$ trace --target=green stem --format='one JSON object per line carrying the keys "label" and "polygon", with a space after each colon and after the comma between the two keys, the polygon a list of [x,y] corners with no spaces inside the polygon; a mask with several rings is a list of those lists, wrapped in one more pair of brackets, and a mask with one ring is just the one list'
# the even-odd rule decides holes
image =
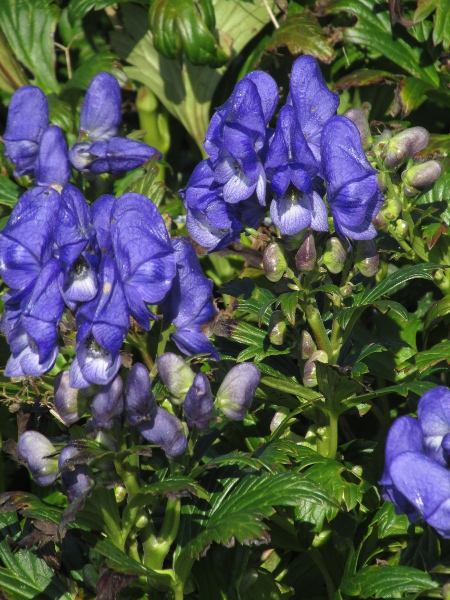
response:
{"label": "green stem", "polygon": [[154,362],[148,350],[147,345],[147,335],[141,335],[134,333],[130,332],[126,339],[129,343],[140,351],[142,359],[144,363],[147,367],[150,372],[154,366]]}
{"label": "green stem", "polygon": [[332,600],[336,591],[336,588],[327,566],[327,565],[323,558],[319,549],[312,547],[308,550],[308,553],[319,569],[325,581],[329,600]]}
{"label": "green stem", "polygon": [[150,532],[145,528],[142,533],[146,536],[142,541],[144,552],[144,563],[147,567],[157,570],[162,569],[163,563],[177,535],[179,527],[181,512],[181,499],[168,500],[163,524],[158,535]]}
{"label": "green stem", "polygon": [[333,350],[323,323],[320,312],[317,307],[315,299],[309,299],[304,309],[305,314],[307,321],[313,332],[317,346],[321,350],[325,351],[328,357],[330,364],[333,364]]}
{"label": "green stem", "polygon": [[328,410],[322,413],[326,421],[324,425],[320,426],[317,430],[318,437],[317,438],[317,450],[323,456],[335,459],[338,445],[338,426],[339,414],[336,414],[333,410]]}

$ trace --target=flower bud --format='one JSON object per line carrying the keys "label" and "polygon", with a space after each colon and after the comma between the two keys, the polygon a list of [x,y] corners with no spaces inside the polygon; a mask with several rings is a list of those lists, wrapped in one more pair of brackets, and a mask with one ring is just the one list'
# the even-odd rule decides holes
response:
{"label": "flower bud", "polygon": [[101,388],[100,392],[94,397],[92,404],[92,421],[95,427],[110,429],[113,427],[115,418],[123,412],[123,383],[121,378],[118,374],[111,382]]}
{"label": "flower bud", "polygon": [[243,363],[235,366],[227,373],[217,393],[216,401],[219,407],[222,411],[229,419],[237,421],[243,420],[249,410],[255,393],[261,377],[259,369],[252,363]]}
{"label": "flower bud", "polygon": [[157,365],[158,371],[162,380],[169,392],[171,399],[174,404],[182,404],[187,393],[194,381],[194,374],[186,362],[179,356],[173,353],[165,353],[157,359]]}
{"label": "flower bud", "polygon": [[372,277],[378,272],[379,258],[377,252],[377,248],[375,240],[370,240],[358,241],[355,261],[355,265],[362,274],[366,277]]}
{"label": "flower bud", "polygon": [[18,444],[18,453],[21,458],[24,459],[31,474],[36,483],[41,486],[51,485],[56,480],[58,472],[58,461],[56,457],[48,457],[56,452],[56,450],[52,443],[43,435],[36,431],[26,431],[20,438]]}
{"label": "flower bud", "polygon": [[305,364],[304,368],[303,377],[303,384],[307,387],[313,387],[317,386],[316,366],[315,362],[318,361],[322,363],[328,363],[328,357],[325,351],[319,350],[312,354]]}
{"label": "flower bud", "polygon": [[409,227],[407,222],[399,218],[396,222],[396,226],[395,228],[396,234],[399,238],[403,239],[407,237],[409,231]]}
{"label": "flower bud", "polygon": [[344,266],[347,257],[347,253],[342,243],[338,237],[332,237],[327,240],[325,251],[323,255],[323,262],[328,270],[333,274],[337,274],[341,272]]}
{"label": "flower bud", "polygon": [[311,335],[307,330],[303,330],[301,334],[300,343],[300,359],[306,360],[310,358],[317,349],[317,347]]}
{"label": "flower bud", "polygon": [[140,363],[136,363],[131,370],[127,378],[125,396],[125,409],[128,421],[131,425],[135,426],[144,421],[149,421],[154,418],[156,411],[156,402],[152,392],[149,373],[146,367]]}
{"label": "flower bud", "polygon": [[375,227],[380,230],[385,231],[388,229],[389,224],[385,214],[385,210],[381,209],[377,215],[372,221]]}
{"label": "flower bud", "polygon": [[114,492],[115,498],[117,504],[119,504],[124,501],[127,496],[127,492],[126,488],[122,485],[117,485],[113,488]]}
{"label": "flower bud", "polygon": [[386,204],[384,211],[385,217],[390,221],[396,220],[401,213],[402,209],[402,203],[397,199],[390,199]]}
{"label": "flower bud", "polygon": [[89,468],[84,464],[76,464],[71,468],[66,465],[66,461],[72,459],[78,454],[78,450],[74,446],[68,445],[61,451],[58,462],[58,466],[61,473],[61,480],[62,488],[68,499],[69,503],[73,502],[78,497],[86,493],[91,488],[91,481]]}
{"label": "flower bud", "polygon": [[387,175],[383,172],[379,172],[378,174],[377,172],[377,180],[378,186],[381,192],[383,193],[387,190],[387,186],[386,179]]}
{"label": "flower bud", "polygon": [[430,138],[429,133],[424,127],[411,127],[397,134],[390,140],[386,149],[385,163],[388,168],[394,169],[407,159],[411,158],[426,147]]}
{"label": "flower bud", "polygon": [[283,247],[278,242],[271,242],[266,248],[263,257],[263,266],[266,276],[270,281],[275,282],[279,281],[285,272],[287,266],[287,262],[284,253]]}
{"label": "flower bud", "polygon": [[364,150],[368,149],[372,145],[373,141],[370,130],[369,123],[367,117],[365,113],[362,109],[355,108],[351,108],[343,114],[343,115],[353,122],[357,128],[360,134],[361,140],[361,144]]}
{"label": "flower bud", "polygon": [[284,342],[287,327],[283,312],[278,310],[273,312],[270,318],[268,329],[269,336],[270,342],[274,345],[282,345]]}
{"label": "flower bud", "polygon": [[296,254],[295,258],[296,266],[299,272],[309,272],[313,270],[315,266],[317,256],[314,239],[314,236],[311,230],[308,229],[305,234],[305,238],[302,244]]}
{"label": "flower bud", "polygon": [[183,409],[187,424],[191,428],[196,427],[201,430],[209,428],[209,423],[214,413],[214,405],[209,381],[204,373],[200,373],[195,376],[193,384],[188,391],[183,405]]}
{"label": "flower bud", "polygon": [[272,419],[269,427],[271,433],[274,433],[281,424],[290,413],[290,410],[286,407],[280,407],[276,413],[274,415]]}
{"label": "flower bud", "polygon": [[381,134],[377,139],[374,144],[373,143],[372,149],[376,154],[380,155],[385,149],[385,148],[389,142],[392,138],[392,134],[391,131],[386,129]]}
{"label": "flower bud", "polygon": [[408,186],[416,188],[420,190],[432,185],[438,180],[442,173],[443,167],[441,163],[435,160],[431,160],[424,163],[418,164],[413,166],[402,173],[402,181]]}
{"label": "flower bud", "polygon": [[187,440],[182,422],[174,415],[158,405],[154,419],[150,422],[143,422],[137,427],[141,435],[152,444],[161,447],[167,456],[171,458],[181,454],[187,449]]}
{"label": "flower bud", "polygon": [[85,412],[87,400],[85,390],[81,390],[76,388],[71,388],[69,384],[70,372],[67,370],[58,373],[55,378],[54,383],[54,402],[56,411],[63,422],[67,425],[71,425],[80,419]]}

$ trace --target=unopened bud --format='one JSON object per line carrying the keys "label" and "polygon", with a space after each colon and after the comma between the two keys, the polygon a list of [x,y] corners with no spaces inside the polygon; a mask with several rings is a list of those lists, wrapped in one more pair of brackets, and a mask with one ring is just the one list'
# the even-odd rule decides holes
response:
{"label": "unopened bud", "polygon": [[126,383],[125,402],[125,407],[127,419],[131,425],[135,426],[143,421],[149,421],[156,415],[156,402],[151,389],[150,376],[146,367],[140,363],[136,363],[131,370]]}
{"label": "unopened bud", "polygon": [[273,312],[270,318],[268,329],[269,336],[270,342],[274,345],[282,345],[284,342],[287,326],[284,315],[283,315],[282,311],[278,310]]}
{"label": "unopened bud", "polygon": [[341,272],[344,266],[347,257],[347,253],[340,239],[336,237],[332,237],[327,240],[325,251],[323,255],[323,262],[328,270],[333,274],[337,274]]}
{"label": "unopened bud", "polygon": [[384,211],[385,217],[390,221],[396,220],[399,216],[402,210],[402,203],[397,199],[390,199],[386,204]]}
{"label": "unopened bud", "polygon": [[352,293],[353,289],[351,284],[347,283],[347,284],[341,287],[339,291],[340,291],[341,296],[345,298],[346,297],[350,296]]}
{"label": "unopened bud", "polygon": [[381,192],[383,193],[387,190],[387,186],[386,179],[387,175],[383,172],[379,172],[378,174],[377,172],[377,180],[378,186]]}
{"label": "unopened bud", "polygon": [[226,375],[217,393],[216,400],[217,404],[224,414],[230,419],[236,421],[241,421],[245,417],[249,410],[255,393],[261,377],[259,369],[252,363],[242,363],[233,367]]}
{"label": "unopened bud", "polygon": [[438,180],[442,173],[443,167],[441,163],[435,160],[431,160],[424,163],[418,164],[413,166],[402,173],[402,180],[406,185],[420,190],[432,185]]}
{"label": "unopened bud", "polygon": [[208,379],[204,373],[198,373],[195,377],[192,385],[186,395],[183,407],[184,413],[188,427],[196,427],[201,430],[207,429],[214,412],[214,406],[211,389]]}
{"label": "unopened bud", "polygon": [[372,221],[375,227],[380,230],[385,231],[387,230],[389,224],[385,214],[385,210],[381,209],[377,215]]}
{"label": "unopened bud", "polygon": [[85,464],[74,464],[69,467],[66,462],[76,458],[78,451],[74,446],[69,445],[62,450],[59,457],[58,464],[61,475],[61,481],[63,493],[67,496],[69,503],[73,502],[77,498],[86,494],[91,487],[90,468]]}
{"label": "unopened bud", "polygon": [[71,388],[69,384],[70,374],[68,370],[59,372],[56,376],[54,382],[54,398],[55,408],[60,418],[65,424],[70,425],[79,420],[85,412],[87,399],[85,393],[85,389],[81,389]]}
{"label": "unopened bud", "polygon": [[266,276],[270,281],[275,282],[279,281],[285,272],[287,266],[287,262],[284,253],[283,247],[278,242],[272,242],[267,247],[263,256],[263,266]]}
{"label": "unopened bud", "polygon": [[143,422],[136,427],[143,437],[152,444],[160,446],[168,457],[172,458],[180,455],[187,449],[187,440],[182,422],[174,415],[162,407],[158,406],[154,419],[150,422]]}
{"label": "unopened bud", "polygon": [[399,218],[396,222],[396,226],[395,230],[398,237],[402,239],[406,238],[408,234],[409,230],[409,226],[408,226],[407,222]]}
{"label": "unopened bud", "polygon": [[123,412],[123,383],[120,375],[117,375],[110,383],[102,387],[98,394],[94,397],[92,404],[92,422],[95,427],[110,429],[113,427],[115,419]]}
{"label": "unopened bud", "polygon": [[355,265],[362,274],[366,277],[372,277],[378,272],[379,258],[377,252],[377,248],[375,240],[371,239],[358,242],[355,261]]}
{"label": "unopened bud", "polygon": [[304,367],[303,378],[303,384],[307,387],[315,387],[317,384],[316,361],[323,363],[328,363],[328,358],[327,353],[321,350],[318,350],[308,359]]}
{"label": "unopened bud", "polygon": [[317,351],[317,347],[311,335],[307,330],[303,330],[301,334],[300,343],[300,358],[304,360],[310,359],[313,353]]}
{"label": "unopened bud", "polygon": [[157,359],[157,367],[161,378],[168,390],[171,398],[174,404],[181,404],[194,381],[194,374],[187,363],[179,356],[173,353],[165,353]]}
{"label": "unopened bud", "polygon": [[26,431],[20,438],[18,444],[18,453],[21,458],[25,460],[28,468],[35,482],[41,486],[46,486],[52,484],[56,479],[58,472],[58,461],[57,457],[48,457],[54,454],[56,450],[52,443],[43,435],[36,431]]}
{"label": "unopened bud", "polygon": [[118,485],[114,487],[114,492],[116,503],[119,504],[124,501],[127,495],[127,491],[125,487],[122,485]]}
{"label": "unopened bud", "polygon": [[378,155],[380,155],[385,149],[387,145],[392,138],[392,134],[391,131],[386,129],[381,134],[376,140],[372,147],[372,150]]}
{"label": "unopened bud", "polygon": [[346,117],[354,123],[358,130],[360,134],[362,147],[365,149],[369,148],[372,144],[373,140],[371,134],[369,124],[367,117],[365,113],[362,109],[352,108],[345,112],[344,115]]}
{"label": "unopened bud", "polygon": [[385,163],[388,168],[394,169],[407,159],[411,158],[426,147],[430,138],[429,133],[424,127],[412,127],[400,132],[391,139],[386,149]]}
{"label": "unopened bud", "polygon": [[304,240],[296,254],[295,258],[296,266],[299,272],[309,272],[313,270],[315,266],[316,262],[317,255],[315,245],[314,236],[311,230],[307,229]]}

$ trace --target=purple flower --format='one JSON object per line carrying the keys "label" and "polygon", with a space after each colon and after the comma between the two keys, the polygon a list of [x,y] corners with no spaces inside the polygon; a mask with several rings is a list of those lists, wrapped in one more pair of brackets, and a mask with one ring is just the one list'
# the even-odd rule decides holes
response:
{"label": "purple flower", "polygon": [[117,133],[118,128],[121,122],[121,95],[119,83],[114,76],[106,72],[100,72],[93,78],[88,87],[81,111],[79,126],[80,138],[85,139],[86,135],[91,142],[108,141],[114,137]]}
{"label": "purple flower", "polygon": [[34,480],[38,485],[43,486],[51,485],[56,480],[58,472],[58,461],[56,457],[51,457],[56,451],[52,443],[43,435],[36,431],[27,431],[19,437],[18,448],[18,453],[21,458],[24,459],[30,472]]}
{"label": "purple flower", "polygon": [[332,213],[336,231],[341,237],[359,240],[371,239],[377,235],[371,221],[378,213],[383,203],[384,199],[377,182],[377,171],[371,167],[365,155],[361,145],[360,135],[356,127],[349,119],[339,116],[331,118],[326,124],[323,129],[321,144],[323,166],[327,185],[327,200]]}
{"label": "purple flower", "polygon": [[235,366],[227,373],[217,393],[216,400],[219,407],[226,416],[231,420],[240,421],[245,417],[249,410],[255,393],[261,377],[259,369],[252,363],[243,363]]}
{"label": "purple flower", "polygon": [[448,410],[450,405],[450,391],[444,387],[436,387],[423,395],[419,403],[417,421],[410,416],[401,417],[395,421],[388,435],[386,446],[386,463],[384,472],[380,482],[383,487],[383,498],[394,502],[397,512],[406,514],[410,520],[414,521],[420,516],[446,538],[450,538],[450,484],[449,455],[450,422]]}
{"label": "purple flower", "polygon": [[118,174],[135,169],[140,166],[157,153],[160,159],[161,155],[158,150],[142,142],[130,139],[116,137],[107,142],[97,142],[88,148],[91,159],[89,166],[89,171],[95,174],[107,173]]}
{"label": "purple flower", "polygon": [[37,86],[24,86],[14,93],[9,106],[6,130],[3,136],[5,143],[5,155],[15,166],[15,176],[21,176],[33,172],[38,153],[39,143],[42,135],[49,125],[49,112],[48,105],[45,95]]}
{"label": "purple flower", "polygon": [[40,140],[37,158],[35,165],[35,181],[37,186],[50,186],[56,184],[62,186],[66,185],[70,178],[70,170],[67,145],[61,129],[56,126],[50,126],[44,132]]}
{"label": "purple flower", "polygon": [[161,447],[165,453],[169,458],[173,458],[183,453],[187,447],[187,440],[182,422],[174,415],[158,405],[154,419],[147,423],[142,423],[137,427],[141,435],[152,444]]}
{"label": "purple flower", "polygon": [[322,130],[326,123],[336,112],[339,102],[339,96],[328,89],[317,62],[312,56],[306,55],[298,58],[293,64],[290,81],[290,92],[287,103],[292,105],[301,130],[315,158],[320,162],[321,152],[321,138]]}
{"label": "purple flower", "polygon": [[173,353],[167,352],[157,358],[157,363],[158,372],[164,384],[167,388],[174,404],[181,404],[194,381],[194,374],[186,362],[179,356]]}
{"label": "purple flower", "polygon": [[92,421],[95,427],[110,429],[113,427],[115,418],[122,414],[124,405],[123,400],[123,384],[121,376],[117,375],[113,380],[101,388],[92,401]]}
{"label": "purple flower", "polygon": [[146,367],[140,363],[136,363],[131,370],[127,378],[125,396],[125,406],[127,418],[131,425],[136,426],[143,422],[150,421],[156,416],[156,402],[151,389],[150,375]]}
{"label": "purple flower", "polygon": [[61,475],[62,490],[67,496],[69,503],[73,502],[77,498],[86,494],[91,489],[91,480],[89,468],[84,464],[76,464],[76,457],[79,451],[73,446],[68,444],[61,452],[58,461],[58,465]]}
{"label": "purple flower", "polygon": [[213,302],[212,293],[213,282],[205,277],[194,249],[188,238],[173,238],[171,243],[174,250],[177,268],[177,273],[173,281],[172,285],[161,306],[165,320],[172,323],[177,327],[177,331],[170,336],[183,353],[189,355],[201,353],[211,355],[215,360],[219,360],[218,354],[203,332],[202,327],[214,319],[217,314],[217,310]]}
{"label": "purple flower", "polygon": [[210,421],[214,413],[214,407],[210,385],[205,373],[200,373],[195,376],[193,384],[188,391],[183,404],[183,410],[188,427],[196,427],[201,430],[207,429]]}

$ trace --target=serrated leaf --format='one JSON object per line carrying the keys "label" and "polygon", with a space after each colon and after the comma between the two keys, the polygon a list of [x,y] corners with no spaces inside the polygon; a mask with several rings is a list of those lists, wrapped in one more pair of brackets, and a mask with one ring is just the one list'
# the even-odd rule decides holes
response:
{"label": "serrated leaf", "polygon": [[446,341],[437,344],[431,348],[425,351],[419,352],[412,357],[414,364],[408,363],[402,364],[398,369],[407,373],[411,373],[417,370],[421,373],[427,369],[444,361],[450,364],[450,341]]}
{"label": "serrated leaf", "polygon": [[74,24],[77,19],[82,19],[91,9],[100,10],[112,5],[120,2],[125,0],[71,0],[68,6],[68,16],[71,23]]}
{"label": "serrated leaf", "polygon": [[5,534],[17,521],[17,515],[0,515],[0,525],[2,533],[2,538],[0,542],[0,560],[5,566],[0,569],[0,590],[8,594],[9,600],[34,600],[38,598],[53,600],[72,600],[73,597],[57,577],[44,560],[38,557],[35,551],[29,550],[19,550],[13,554],[10,548]]}
{"label": "serrated leaf", "polygon": [[343,589],[344,593],[364,599],[372,597],[378,599],[403,597],[404,594],[421,592],[439,587],[438,583],[432,580],[428,574],[422,571],[410,567],[396,566],[369,566],[356,573],[351,581],[349,586]]}
{"label": "serrated leaf", "polygon": [[58,92],[59,86],[56,79],[54,69],[55,59],[54,42],[53,38],[59,10],[57,6],[49,0],[9,0],[0,3],[0,18],[1,28],[17,58],[32,72],[35,78],[34,83],[42,89],[45,93]]}
{"label": "serrated leaf", "polygon": [[269,42],[266,46],[265,51],[274,52],[281,47],[287,47],[290,53],[294,56],[301,54],[308,54],[323,62],[328,63],[332,61],[334,56],[334,50],[324,35],[322,29],[318,23],[317,19],[310,13],[306,11],[298,14],[289,14],[287,18],[272,35]]}
{"label": "serrated leaf", "polygon": [[95,75],[102,71],[111,72],[113,68],[114,63],[117,59],[116,55],[110,52],[100,52],[83,62],[73,73],[72,78],[65,83],[63,87],[63,91],[76,88],[77,89],[85,91]]}
{"label": "serrated leaf", "polygon": [[408,312],[400,303],[390,300],[378,300],[374,302],[374,306],[383,314],[387,313],[390,310],[399,315],[404,321],[408,321],[409,317]]}
{"label": "serrated leaf", "polygon": [[450,295],[446,295],[445,297],[438,301],[433,304],[428,311],[425,318],[424,323],[424,329],[428,329],[432,325],[436,325],[435,321],[441,318],[450,313]]}
{"label": "serrated leaf", "polygon": [[417,108],[427,99],[426,92],[434,88],[430,83],[429,83],[415,77],[407,77],[398,84],[398,92],[395,101],[395,109],[391,111],[391,116],[396,116],[400,110],[401,118],[408,116],[412,111]]}
{"label": "serrated leaf", "polygon": [[323,398],[320,394],[311,389],[297,383],[297,382],[270,377],[263,377],[260,382],[260,384],[268,386],[293,395],[304,401],[312,401]]}
{"label": "serrated leaf", "polygon": [[378,538],[383,539],[390,536],[406,535],[409,525],[409,521],[406,515],[397,515],[395,512],[395,505],[391,502],[385,502],[376,514],[372,523],[374,525],[376,524],[378,528]]}
{"label": "serrated leaf", "polygon": [[12,511],[17,511],[24,517],[40,520],[48,520],[58,524],[61,517],[61,509],[49,505],[45,503],[39,498],[33,494],[22,492],[7,492],[0,495],[0,499],[1,513]]}
{"label": "serrated leaf", "polygon": [[20,189],[18,185],[14,183],[5,176],[0,176],[0,204],[7,206],[12,209],[17,202],[20,194]]}
{"label": "serrated leaf", "polygon": [[333,86],[333,89],[337,91],[344,91],[352,87],[359,87],[383,83],[386,81],[397,81],[398,77],[387,71],[372,69],[360,69],[351,72],[338,80]]}
{"label": "serrated leaf", "polygon": [[129,192],[133,192],[141,194],[148,198],[158,207],[164,199],[165,189],[163,182],[156,180],[159,172],[158,161],[158,156],[153,156],[148,162],[145,168],[146,170],[142,176],[132,181],[125,191]]}
{"label": "serrated leaf", "polygon": [[295,325],[295,316],[296,310],[298,303],[298,292],[291,292],[289,293],[284,293],[278,298],[277,305],[279,305],[283,313],[286,317],[290,324]]}

